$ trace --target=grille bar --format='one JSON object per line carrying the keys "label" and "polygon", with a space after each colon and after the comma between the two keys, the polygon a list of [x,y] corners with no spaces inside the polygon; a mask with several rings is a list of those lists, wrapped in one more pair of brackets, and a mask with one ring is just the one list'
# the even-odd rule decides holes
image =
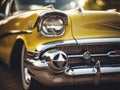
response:
{"label": "grille bar", "polygon": [[74,63],[72,64],[77,63],[82,63],[86,60],[83,59],[83,51],[88,51],[92,54],[90,55],[97,60],[99,60],[101,63],[101,65],[109,65],[116,64],[120,64],[120,55],[112,57],[114,56],[110,55],[109,56],[109,52],[117,50],[120,50],[120,43],[107,43],[109,44],[105,43],[107,44],[97,43],[99,44],[91,44],[87,45],[89,44],[84,45],[86,44],[82,45],[57,45],[56,49],[57,48],[59,50],[61,50],[68,54],[69,62],[70,63]]}

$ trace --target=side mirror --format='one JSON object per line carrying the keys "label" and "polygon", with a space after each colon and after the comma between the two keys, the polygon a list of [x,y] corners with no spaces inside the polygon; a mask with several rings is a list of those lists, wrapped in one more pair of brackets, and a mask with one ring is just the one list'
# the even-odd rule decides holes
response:
{"label": "side mirror", "polygon": [[5,17],[6,16],[2,13],[0,13],[0,20],[4,19]]}

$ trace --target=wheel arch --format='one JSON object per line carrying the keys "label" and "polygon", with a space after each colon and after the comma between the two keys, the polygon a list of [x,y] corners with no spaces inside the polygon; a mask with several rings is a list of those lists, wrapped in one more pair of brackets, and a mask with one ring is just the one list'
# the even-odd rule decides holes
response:
{"label": "wheel arch", "polygon": [[15,69],[21,68],[20,67],[21,61],[20,63],[21,58],[20,60],[21,56],[22,47],[25,43],[25,41],[24,40],[19,38],[19,39],[16,40],[13,47],[10,59],[10,68]]}

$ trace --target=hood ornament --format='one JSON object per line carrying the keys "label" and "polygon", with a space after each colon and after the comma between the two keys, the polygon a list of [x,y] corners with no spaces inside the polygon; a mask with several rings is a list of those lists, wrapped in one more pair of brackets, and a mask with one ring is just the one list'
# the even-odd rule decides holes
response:
{"label": "hood ornament", "polygon": [[84,16],[85,16],[84,9],[83,7],[85,2],[83,1],[85,0],[79,0],[79,7],[77,9],[80,13],[81,11],[81,15]]}

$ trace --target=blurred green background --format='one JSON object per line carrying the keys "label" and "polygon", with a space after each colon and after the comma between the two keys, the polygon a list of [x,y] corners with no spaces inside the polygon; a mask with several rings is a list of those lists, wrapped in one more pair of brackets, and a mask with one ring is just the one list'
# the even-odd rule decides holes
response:
{"label": "blurred green background", "polygon": [[85,0],[85,4],[84,9],[89,10],[102,10],[113,9],[117,9],[117,11],[120,11],[120,0]]}

